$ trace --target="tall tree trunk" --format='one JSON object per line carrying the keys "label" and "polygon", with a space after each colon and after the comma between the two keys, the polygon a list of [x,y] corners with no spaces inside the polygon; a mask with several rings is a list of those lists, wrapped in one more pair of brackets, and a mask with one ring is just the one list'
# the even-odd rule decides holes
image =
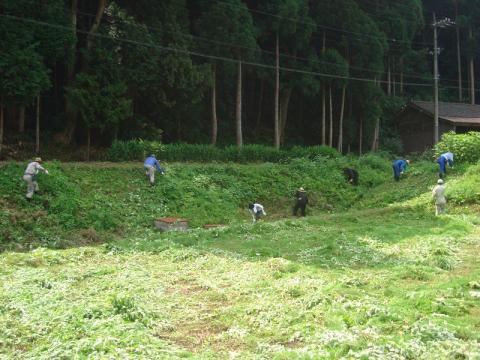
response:
{"label": "tall tree trunk", "polygon": [[25,105],[20,105],[19,108],[18,123],[19,127],[18,129],[19,133],[23,134],[25,130]]}
{"label": "tall tree trunk", "polygon": [[362,155],[363,151],[363,119],[364,118],[360,117],[359,130],[359,155]]}
{"label": "tall tree trunk", "polygon": [[387,60],[387,92],[388,96],[390,96],[392,91],[391,90],[391,69],[390,58],[388,55]]}
{"label": "tall tree trunk", "polygon": [[403,95],[404,93],[404,77],[403,62],[403,58],[401,58],[400,61],[400,94]]}
{"label": "tall tree trunk", "polygon": [[[66,144],[70,144],[77,125],[78,115],[78,111],[67,98],[66,111],[67,120],[66,127],[63,133],[60,137],[59,140]],[[98,29],[107,4],[107,0],[99,0],[98,3],[95,18],[87,36],[86,48],[87,52],[93,47],[94,39]],[[78,8],[78,0],[72,0],[71,7],[71,24],[74,35],[76,35],[77,18]],[[75,61],[72,61],[71,68],[67,68],[70,74],[67,74],[67,81],[71,80],[73,81],[75,66]],[[81,67],[84,72],[87,70],[87,62],[85,56],[81,63]],[[73,52],[75,53],[76,47]],[[70,75],[71,79],[68,79]]]}
{"label": "tall tree trunk", "polygon": [[[321,144],[324,145],[326,144],[326,93],[325,84],[322,84],[322,121],[321,125],[322,137]],[[326,50],[326,34],[324,30],[323,32],[322,55]]]}
{"label": "tall tree trunk", "polygon": [[285,139],[286,125],[287,125],[288,117],[288,111],[290,99],[291,99],[292,89],[288,88],[290,89],[286,89],[281,92],[280,101],[280,140],[281,144],[283,144]]}
{"label": "tall tree trunk", "polygon": [[88,127],[87,130],[87,161],[90,161],[90,155],[91,139],[91,127]]}
{"label": "tall tree trunk", "polygon": [[[471,104],[474,105],[475,103],[475,83],[474,64],[474,57],[475,56],[471,55],[469,63],[470,81],[470,96]],[[473,37],[473,33],[472,26],[470,26],[469,31],[469,37],[472,41]]]}
{"label": "tall tree trunk", "polygon": [[37,96],[36,117],[36,138],[35,153],[38,155],[40,151],[40,96],[41,95]]}
{"label": "tall tree trunk", "polygon": [[[64,131],[58,136],[57,140],[64,144],[70,144],[75,130],[78,116],[78,111],[76,110],[69,97],[65,97],[65,102],[66,124]],[[66,86],[67,87],[71,86],[73,82],[75,77],[76,59],[76,42],[73,42],[71,52],[72,52],[72,56],[71,60],[67,63]],[[77,19],[78,7],[78,0],[71,0],[71,30],[74,38],[76,38]]]}
{"label": "tall tree trunk", "polygon": [[333,110],[332,91],[332,87],[333,86],[329,85],[329,146],[332,147],[333,147]]}
{"label": "tall tree trunk", "polygon": [[260,130],[260,126],[262,117],[263,107],[264,88],[264,84],[265,82],[263,78],[262,77],[260,87],[260,91],[258,103],[258,109],[257,114],[256,123],[254,131],[255,136],[258,137]]}
{"label": "tall tree trunk", "polygon": [[343,86],[342,91],[341,109],[340,113],[339,126],[339,131],[338,138],[337,149],[341,154],[343,151],[343,126],[344,112],[345,106],[346,90],[346,86]]}
{"label": "tall tree trunk", "polygon": [[396,68],[395,57],[392,57],[392,82],[393,96],[396,96],[396,85],[397,87],[395,72],[396,74]]}
{"label": "tall tree trunk", "polygon": [[378,151],[379,146],[379,135],[380,121],[378,117],[377,117],[375,121],[375,124],[373,138],[371,147],[371,151],[373,152]]}
{"label": "tall tree trunk", "polygon": [[212,76],[213,74],[212,85],[212,96],[211,103],[212,107],[211,132],[211,143],[212,145],[216,145],[217,140],[218,128],[217,111],[216,100],[216,67],[217,66],[213,65],[213,69]]}
{"label": "tall tree trunk", "polygon": [[280,86],[279,65],[279,36],[277,31],[276,40],[276,50],[275,55],[276,59],[275,74],[275,84],[274,107],[275,105],[274,114],[274,144],[276,149],[280,149],[280,144],[279,109],[279,90]]}
{"label": "tall tree trunk", "polygon": [[97,32],[107,4],[107,0],[99,0],[98,3],[96,15],[93,23],[88,34],[87,35],[87,49],[91,49],[93,45],[93,40],[96,33]]}
{"label": "tall tree trunk", "polygon": [[4,124],[4,109],[3,104],[0,100],[0,156],[1,158],[3,147],[3,142]]}
{"label": "tall tree trunk", "polygon": [[[461,55],[460,34],[460,30],[459,26],[456,26],[456,38],[457,42],[456,46],[457,50],[457,56],[458,88],[459,102],[463,101],[462,77]],[[455,7],[456,21],[458,21],[458,4],[459,3],[455,2]]]}
{"label": "tall tree trunk", "polygon": [[237,85],[236,108],[236,145],[241,148],[243,144],[242,131],[242,62],[238,60],[238,74]]}
{"label": "tall tree trunk", "polygon": [[326,85],[322,84],[322,124],[321,122],[322,139],[321,144],[324,145],[326,144],[326,91],[325,86]]}

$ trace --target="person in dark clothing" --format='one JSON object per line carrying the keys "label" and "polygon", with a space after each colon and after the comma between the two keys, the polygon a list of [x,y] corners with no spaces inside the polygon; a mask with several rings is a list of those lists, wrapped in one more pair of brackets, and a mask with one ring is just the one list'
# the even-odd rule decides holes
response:
{"label": "person in dark clothing", "polygon": [[359,176],[358,172],[354,169],[349,168],[345,168],[344,167],[343,172],[348,182],[353,185],[358,185],[358,180]]}
{"label": "person in dark clothing", "polygon": [[406,171],[407,167],[410,163],[410,160],[406,160],[400,159],[399,160],[395,160],[392,164],[392,167],[394,175],[394,179],[395,181],[399,181],[400,180],[400,176]]}
{"label": "person in dark clothing", "polygon": [[303,187],[301,187],[296,191],[295,196],[295,205],[293,211],[295,216],[297,216],[298,210],[300,210],[302,216],[306,216],[306,207],[308,203],[308,197],[306,192]]}

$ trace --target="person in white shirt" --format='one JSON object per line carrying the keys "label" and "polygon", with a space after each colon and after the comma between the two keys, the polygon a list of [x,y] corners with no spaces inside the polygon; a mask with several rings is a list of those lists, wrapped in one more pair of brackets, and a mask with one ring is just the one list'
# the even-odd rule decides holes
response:
{"label": "person in white shirt", "polygon": [[436,207],[436,216],[437,216],[445,212],[446,203],[447,203],[445,195],[445,190],[444,181],[441,179],[439,179],[436,186],[434,187],[432,191],[432,195],[435,201]]}
{"label": "person in white shirt", "polygon": [[264,208],[261,204],[257,203],[253,203],[255,204],[249,204],[248,209],[249,207],[249,212],[252,214],[253,222],[255,222],[261,219],[262,216],[266,216],[267,215],[265,211],[264,212]]}
{"label": "person in white shirt", "polygon": [[36,180],[36,176],[40,170],[44,172],[44,173],[48,174],[48,170],[47,170],[40,165],[42,163],[42,159],[38,157],[35,161],[28,163],[27,167],[23,176],[23,180],[27,183],[27,188],[26,199],[32,199],[35,191],[36,192],[40,189]]}

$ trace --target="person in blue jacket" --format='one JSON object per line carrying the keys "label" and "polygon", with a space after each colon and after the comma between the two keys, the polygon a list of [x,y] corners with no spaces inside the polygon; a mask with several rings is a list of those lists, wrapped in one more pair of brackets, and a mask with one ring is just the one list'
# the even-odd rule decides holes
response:
{"label": "person in blue jacket", "polygon": [[400,159],[399,160],[395,160],[392,165],[394,176],[395,181],[399,181],[400,179],[401,174],[403,174],[405,170],[406,172],[407,167],[410,163],[410,160],[406,160]]}
{"label": "person in blue jacket", "polygon": [[453,153],[449,152],[442,154],[438,157],[436,161],[439,165],[439,178],[442,179],[446,174],[447,173],[446,168],[447,162],[450,167],[453,167]]}
{"label": "person in blue jacket", "polygon": [[150,154],[145,160],[144,163],[144,167],[146,174],[147,178],[148,178],[151,185],[154,185],[155,175],[155,171],[158,170],[163,176],[165,173],[164,169],[162,169],[159,162],[156,158],[154,154]]}

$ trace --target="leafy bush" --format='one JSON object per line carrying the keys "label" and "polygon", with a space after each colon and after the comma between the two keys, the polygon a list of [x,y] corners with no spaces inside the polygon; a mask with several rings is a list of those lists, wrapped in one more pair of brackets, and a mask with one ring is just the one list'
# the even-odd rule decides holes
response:
{"label": "leafy bush", "polygon": [[141,161],[148,155],[152,153],[158,155],[164,151],[164,145],[157,141],[132,140],[124,141],[119,141],[115,140],[112,144],[107,153],[107,159],[111,161],[127,161],[134,160]]}
{"label": "leafy bush", "polygon": [[314,159],[317,157],[335,158],[340,156],[336,149],[326,146],[320,146],[304,147],[296,146],[289,149],[282,149],[278,150],[273,147],[255,144],[245,145],[240,148],[233,146],[228,146],[224,148],[219,148],[211,145],[201,144],[189,144],[181,143],[164,145],[159,142],[139,140],[131,140],[127,141],[114,141],[107,153],[107,159],[111,161],[142,161],[148,154],[153,153],[159,156],[163,161],[180,162],[190,161],[199,162],[236,162],[240,163],[263,162],[284,162],[296,158],[305,158]]}
{"label": "leafy bush", "polygon": [[474,131],[463,134],[455,134],[454,132],[450,132],[443,134],[442,139],[435,147],[435,156],[438,156],[443,153],[448,152],[454,153],[455,159],[459,161],[472,163],[480,160],[480,132],[472,132]]}
{"label": "leafy bush", "polygon": [[447,193],[446,193],[448,201],[458,204],[465,204],[480,203],[480,189],[478,184],[480,183],[480,164],[477,164],[469,169],[464,177],[447,185]]}

